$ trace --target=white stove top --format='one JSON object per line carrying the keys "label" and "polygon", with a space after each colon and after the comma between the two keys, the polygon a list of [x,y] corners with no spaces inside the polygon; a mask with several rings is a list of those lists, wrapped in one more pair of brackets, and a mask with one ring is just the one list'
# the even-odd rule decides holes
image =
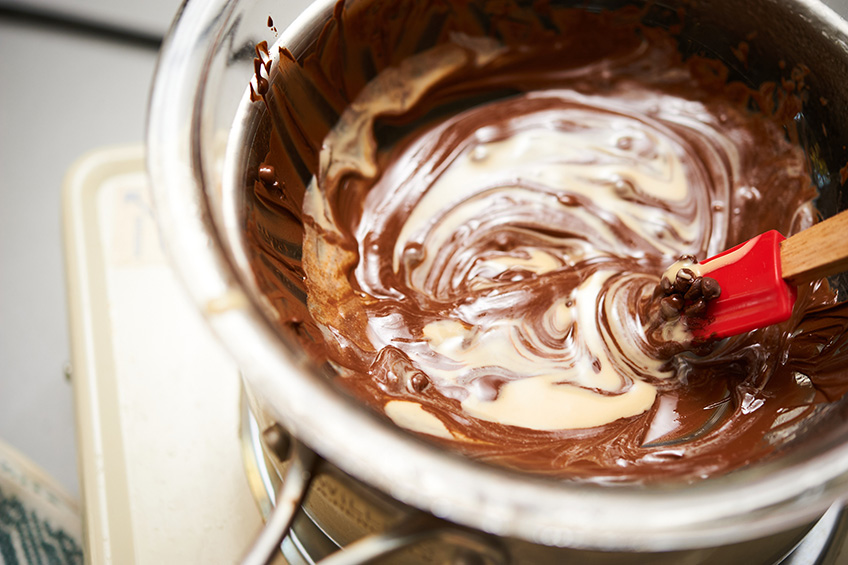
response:
{"label": "white stove top", "polygon": [[152,214],[140,145],[99,151],[78,162],[68,175],[63,202],[69,293],[73,376],[88,562],[93,564],[236,563],[261,527],[260,514],[250,492],[241,462],[239,435],[239,376],[236,368],[195,311],[166,262]]}

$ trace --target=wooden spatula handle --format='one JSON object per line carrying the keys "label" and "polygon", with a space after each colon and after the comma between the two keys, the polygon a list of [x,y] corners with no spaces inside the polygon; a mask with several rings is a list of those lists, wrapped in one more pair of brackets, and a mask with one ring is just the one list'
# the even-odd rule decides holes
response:
{"label": "wooden spatula handle", "polygon": [[781,243],[781,266],[783,279],[794,286],[848,270],[848,209],[792,236]]}

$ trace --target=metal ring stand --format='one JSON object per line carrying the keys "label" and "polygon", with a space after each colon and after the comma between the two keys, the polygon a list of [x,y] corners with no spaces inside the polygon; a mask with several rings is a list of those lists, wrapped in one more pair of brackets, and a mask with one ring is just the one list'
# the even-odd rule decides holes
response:
{"label": "metal ring stand", "polygon": [[[292,527],[321,461],[320,457],[278,425],[274,425],[260,433],[258,424],[242,394],[241,433],[244,459],[249,481],[266,520],[265,526],[241,562],[242,565],[266,565],[274,561],[281,549],[286,557],[291,557],[293,552],[307,565],[363,565],[426,541],[435,541],[446,547],[455,547],[457,551],[455,565],[473,564],[506,565],[509,561],[506,551],[495,540],[484,534],[455,525],[426,513],[414,510],[384,531],[367,535],[344,547],[334,546],[335,551],[319,561],[314,561],[305,550]],[[268,469],[260,463],[267,458],[266,450],[287,466],[282,478],[282,488],[276,489]]]}
{"label": "metal ring stand", "polygon": [[308,490],[317,458],[315,454],[299,441],[293,440],[290,445],[289,464],[284,480],[283,485],[276,499],[274,509],[257,539],[242,560],[242,565],[266,565],[271,562],[279,549],[282,540],[288,532],[302,501]]}
{"label": "metal ring stand", "polygon": [[505,565],[508,561],[503,551],[495,547],[481,536],[423,513],[414,513],[387,531],[367,536],[340,550],[319,562],[319,565],[361,565],[424,541],[436,540],[443,544],[465,549],[470,559],[475,559],[491,565]]}

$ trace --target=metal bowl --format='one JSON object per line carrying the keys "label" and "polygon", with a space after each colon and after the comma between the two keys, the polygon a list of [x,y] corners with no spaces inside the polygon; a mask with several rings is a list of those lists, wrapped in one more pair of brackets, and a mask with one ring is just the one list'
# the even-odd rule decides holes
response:
{"label": "metal bowl", "polygon": [[[588,552],[693,552],[701,559],[716,558],[715,547],[767,547],[777,558],[797,541],[806,526],[848,492],[848,417],[845,402],[835,403],[811,429],[805,441],[774,460],[696,483],[604,486],[541,478],[480,463],[445,450],[396,427],[353,400],[317,367],[292,337],[278,325],[275,313],[252,271],[244,231],[250,205],[247,170],[261,158],[269,127],[262,111],[250,103],[246,88],[254,72],[254,46],[261,40],[277,40],[298,56],[314,48],[316,37],[333,12],[333,2],[322,0],[307,7],[277,39],[266,23],[278,7],[271,1],[214,0],[188,3],[164,44],[152,92],[148,130],[148,163],[163,238],[188,292],[244,373],[248,389],[257,406],[353,481],[359,482],[389,498],[464,527],[500,537],[516,562],[556,561],[573,551]],[[683,53],[705,53],[727,62],[734,77],[755,87],[764,81],[779,81],[800,64],[810,70],[805,79],[807,103],[796,118],[820,195],[816,205],[825,217],[848,207],[848,192],[842,189],[839,171],[848,158],[848,102],[843,85],[848,77],[848,25],[824,5],[813,0],[683,1],[652,2],[651,18],[682,17]],[[588,9],[620,6],[626,2],[595,1],[573,3]],[[745,65],[732,52],[744,40],[750,44]],[[373,5],[385,10],[396,2],[374,0]],[[274,27],[282,29],[282,18],[276,17]],[[832,281],[841,289],[845,280]]]}

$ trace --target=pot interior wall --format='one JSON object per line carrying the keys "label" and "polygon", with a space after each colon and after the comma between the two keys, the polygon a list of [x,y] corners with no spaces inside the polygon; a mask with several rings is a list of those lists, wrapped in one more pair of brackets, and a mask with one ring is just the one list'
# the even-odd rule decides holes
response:
{"label": "pot interior wall", "polygon": [[[320,339],[307,311],[302,258],[303,220],[300,208],[304,191],[316,173],[322,140],[354,95],[377,73],[407,56],[447,38],[436,33],[443,22],[434,15],[429,25],[417,26],[422,35],[410,38],[408,33],[387,34],[398,42],[393,49],[377,51],[366,39],[372,37],[384,43],[387,33],[372,26],[383,19],[376,14],[404,14],[408,3],[401,0],[347,1],[348,18],[360,20],[357,37],[363,42],[354,46],[319,40],[321,25],[301,32],[291,44],[301,46],[270,75],[272,87],[267,96],[268,105],[285,111],[267,113],[261,104],[253,104],[242,129],[245,133],[235,192],[244,232],[241,244],[255,270],[244,278],[255,281],[272,320],[283,311],[277,326],[282,340],[296,357],[301,357],[331,378],[333,373],[315,346]],[[848,56],[836,30],[798,14],[805,7],[795,3],[760,0],[741,2],[712,0],[696,2],[654,2],[647,6],[631,2],[576,2],[589,11],[626,6],[639,7],[646,25],[678,30],[682,55],[704,55],[721,60],[729,71],[729,80],[739,80],[755,90],[773,83],[776,98],[786,93],[799,96],[804,104],[790,117],[797,127],[798,140],[806,152],[813,181],[819,189],[818,209],[825,218],[848,207],[848,191],[843,189],[842,173],[847,161],[846,94],[841,86],[848,77]],[[840,443],[846,435],[844,402],[818,415],[805,429],[799,430],[795,442],[812,451],[815,442]],[[478,34],[483,30],[499,38],[499,30],[487,27],[487,17],[501,2],[478,0],[461,4],[469,13],[467,33]],[[283,181],[276,192],[265,187],[256,174],[272,142],[285,147],[285,157],[273,166]],[[551,24],[529,3],[515,2],[515,8],[529,27]],[[317,84],[308,60],[328,60],[339,72],[323,78],[334,84]],[[841,292],[848,288],[848,277],[841,275],[831,281]],[[332,24],[323,33],[333,34]]]}

